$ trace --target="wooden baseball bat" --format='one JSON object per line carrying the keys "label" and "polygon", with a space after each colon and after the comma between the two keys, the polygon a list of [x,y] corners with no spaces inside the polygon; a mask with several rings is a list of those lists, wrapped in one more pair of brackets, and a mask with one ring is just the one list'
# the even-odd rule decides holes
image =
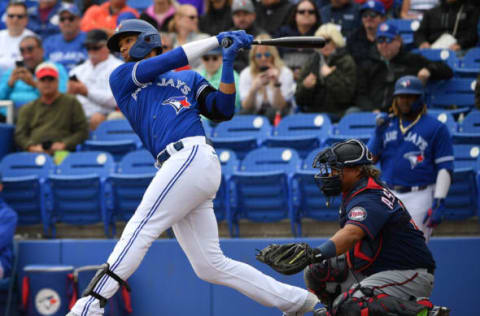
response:
{"label": "wooden baseball bat", "polygon": [[[276,46],[296,48],[322,48],[326,44],[325,39],[321,37],[311,36],[294,36],[290,37],[284,37],[272,39],[260,40],[254,40],[251,45],[263,45]],[[233,42],[231,38],[226,37],[222,39],[221,46],[225,48],[229,47]]]}

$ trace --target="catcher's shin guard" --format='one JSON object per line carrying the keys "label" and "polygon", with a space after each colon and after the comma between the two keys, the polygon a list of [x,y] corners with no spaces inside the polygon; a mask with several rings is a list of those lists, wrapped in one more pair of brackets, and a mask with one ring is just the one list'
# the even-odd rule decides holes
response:
{"label": "catcher's shin guard", "polygon": [[129,293],[131,290],[128,284],[112,271],[109,268],[109,263],[104,263],[94,276],[85,290],[81,296],[91,296],[99,300],[101,308],[104,308],[107,302],[107,298],[103,297],[98,293],[94,292],[94,289],[100,280],[105,274],[112,278],[118,282],[120,286],[125,286],[125,287]]}

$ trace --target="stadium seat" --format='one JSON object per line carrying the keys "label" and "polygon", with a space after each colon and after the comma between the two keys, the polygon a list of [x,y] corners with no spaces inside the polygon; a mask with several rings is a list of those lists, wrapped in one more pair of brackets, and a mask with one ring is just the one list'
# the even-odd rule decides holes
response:
{"label": "stadium seat", "polygon": [[480,145],[480,111],[472,111],[466,116],[462,122],[458,127],[458,132],[453,134],[453,140],[455,144],[475,144]]}
{"label": "stadium seat", "polygon": [[236,237],[239,235],[238,220],[244,218],[252,221],[263,222],[273,222],[289,218],[291,222],[292,234],[297,237],[298,218],[293,212],[290,194],[290,178],[301,162],[298,155],[295,150],[288,148],[274,148],[262,147],[248,153],[240,165],[240,170],[233,173],[229,182],[229,190],[231,194],[231,207],[232,215],[229,219],[229,226],[231,235]]}
{"label": "stadium seat", "polygon": [[332,127],[330,119],[327,115],[318,113],[304,114],[294,114],[284,117],[276,128],[272,131],[272,135],[265,140],[265,145],[271,147],[287,147],[295,149],[299,154],[302,159],[306,157],[308,153],[314,149],[319,147],[325,138],[326,139]]}
{"label": "stadium seat", "polygon": [[211,138],[215,148],[227,148],[233,150],[239,159],[243,159],[248,152],[259,147],[267,136],[271,134],[271,125],[267,118],[263,116],[251,115],[235,115],[232,120],[219,123],[213,130],[212,138]]}
{"label": "stadium seat", "polygon": [[48,211],[49,200],[48,195],[49,191],[45,181],[49,174],[53,173],[55,168],[54,163],[50,155],[25,152],[9,154],[3,158],[0,168],[4,188],[1,194],[5,200],[18,214],[18,225],[22,225],[43,224],[44,235],[50,237],[54,237],[55,233],[52,223],[51,215]]}
{"label": "stadium seat", "polygon": [[113,196],[113,211],[116,220],[123,221],[128,221],[136,210],[143,196],[145,191],[153,178],[157,170],[154,166],[155,161],[151,153],[146,150],[138,150],[126,154],[118,164],[117,172],[110,174],[107,180],[111,187]]}
{"label": "stadium seat", "polygon": [[320,171],[312,167],[313,161],[315,157],[322,149],[312,151],[304,160],[299,170],[293,175],[292,189],[293,205],[295,213],[299,214],[300,218],[310,218],[321,221],[336,221],[338,218],[338,211],[340,206],[341,198],[338,197],[331,199],[330,203],[327,207],[327,199],[321,192],[314,179],[314,175]]}
{"label": "stadium seat", "polygon": [[469,49],[463,58],[459,60],[459,64],[457,68],[455,68],[455,75],[459,77],[466,77],[475,79],[478,75],[480,71],[480,47],[476,47]]}
{"label": "stadium seat", "polygon": [[445,124],[448,128],[450,133],[453,133],[457,131],[457,124],[455,120],[453,115],[448,111],[439,109],[429,109],[427,113],[437,118],[437,120]]}
{"label": "stadium seat", "polygon": [[152,1],[150,0],[128,0],[127,3],[127,5],[135,9],[139,12],[142,12],[151,5],[152,5]]}
{"label": "stadium seat", "polygon": [[213,128],[211,124],[208,120],[204,119],[202,119],[202,125],[204,129],[206,138],[207,137],[210,138],[212,134]]}
{"label": "stadium seat", "polygon": [[76,152],[68,155],[57,168],[55,174],[47,177],[51,188],[53,204],[52,207],[53,215],[58,222],[62,222],[74,225],[86,225],[99,222],[103,222],[106,236],[111,238],[115,233],[115,227],[112,214],[112,196],[111,189],[105,183],[109,174],[113,173],[115,167],[113,158],[108,152]]}
{"label": "stadium seat", "polygon": [[450,220],[461,220],[478,215],[478,197],[477,174],[472,168],[463,168],[461,169],[455,169],[453,176],[452,183],[445,202],[446,209],[445,214],[445,219]]}
{"label": "stadium seat", "polygon": [[5,315],[17,315],[14,311],[17,305],[17,298],[18,298],[16,286],[17,282],[18,254],[18,242],[14,240],[13,245],[13,261],[12,268],[10,276],[6,277],[0,279],[0,314]]}
{"label": "stadium seat", "polygon": [[474,105],[474,93],[476,82],[474,79],[456,78],[452,78],[452,79],[434,84],[429,89],[429,98],[428,103],[431,108],[453,108],[451,109],[466,107],[471,109]]}
{"label": "stadium seat", "polygon": [[413,48],[414,44],[414,35],[415,31],[417,31],[420,25],[420,21],[416,20],[402,19],[389,19],[389,22],[396,26],[401,36],[403,41],[403,45],[408,49]]}
{"label": "stadium seat", "polygon": [[478,172],[480,171],[478,164],[480,155],[480,145],[458,144],[454,144],[453,148],[454,152],[454,165],[456,169],[465,168],[470,168]]}
{"label": "stadium seat", "polygon": [[350,138],[355,138],[361,140],[365,143],[367,143],[376,125],[376,113],[370,112],[357,112],[353,113],[349,113],[342,117],[337,126],[334,130],[332,134],[327,138],[326,143],[329,145],[334,144],[332,143],[343,141]]}
{"label": "stadium seat", "polygon": [[10,153],[13,149],[14,138],[13,138],[15,126],[11,124],[8,124],[0,123],[0,159],[2,159],[6,154]]}
{"label": "stadium seat", "polygon": [[418,49],[412,50],[412,54],[413,53],[419,54],[432,61],[439,62],[437,61],[442,61],[446,63],[453,71],[458,65],[459,61],[456,55],[455,51],[447,49],[433,49],[427,48],[429,49]]}
{"label": "stadium seat", "polygon": [[222,170],[222,174],[221,183],[219,189],[213,202],[214,210],[216,217],[217,221],[219,222],[226,219],[231,217],[230,202],[230,196],[227,184],[231,177],[232,173],[238,170],[239,162],[234,152],[228,149],[216,149],[221,165]]}
{"label": "stadium seat", "polygon": [[116,162],[120,161],[121,157],[127,153],[141,147],[141,141],[132,128],[127,120],[122,119],[118,120],[109,120],[102,122],[92,134],[91,139],[86,140],[81,149],[85,151],[104,151],[112,154]]}

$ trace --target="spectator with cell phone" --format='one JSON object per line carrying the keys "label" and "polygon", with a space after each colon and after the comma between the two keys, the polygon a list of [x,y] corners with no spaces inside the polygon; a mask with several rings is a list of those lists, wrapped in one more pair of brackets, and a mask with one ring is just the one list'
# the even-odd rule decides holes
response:
{"label": "spectator with cell phone", "polygon": [[[295,89],[295,84],[292,71],[285,66],[276,48],[272,46],[255,45],[250,51],[249,58],[249,66],[240,73],[239,86],[239,91],[242,107],[240,114],[253,114],[266,115],[272,124],[278,113],[282,117],[289,114],[292,108],[292,100]],[[270,39],[271,37],[265,33],[255,38],[261,40]]]}

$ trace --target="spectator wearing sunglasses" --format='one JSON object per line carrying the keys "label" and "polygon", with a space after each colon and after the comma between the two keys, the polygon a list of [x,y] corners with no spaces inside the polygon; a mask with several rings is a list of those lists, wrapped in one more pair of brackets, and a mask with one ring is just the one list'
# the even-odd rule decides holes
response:
{"label": "spectator wearing sunglasses", "polygon": [[353,57],[357,65],[359,65],[370,56],[378,55],[376,47],[376,35],[378,26],[386,20],[386,11],[382,2],[375,0],[369,0],[360,7],[360,12],[362,25],[349,36],[347,40],[347,50]]}
{"label": "spectator wearing sunglasses", "polygon": [[[315,32],[321,24],[320,17],[316,3],[312,0],[300,0],[295,6],[291,14],[287,25],[281,27],[274,37],[301,36],[313,36]],[[279,52],[284,62],[294,73],[295,80],[298,79],[298,75],[301,67],[305,64],[309,56],[313,53],[313,49],[297,48],[285,48],[279,47]]]}
{"label": "spectator wearing sunglasses", "polygon": [[395,82],[401,77],[408,75],[413,75],[418,77],[422,81],[424,85],[431,80],[447,80],[454,76],[452,70],[448,65],[441,61],[437,62],[430,61],[421,55],[407,52],[402,49],[402,39],[397,28],[390,21],[380,24],[376,35],[377,49],[380,57],[374,58],[369,58],[359,66],[358,72],[362,75],[358,81],[356,106],[363,110],[378,110],[386,112],[392,104],[393,100],[393,93]]}
{"label": "spectator wearing sunglasses", "polygon": [[2,48],[0,51],[0,74],[4,71],[15,66],[15,61],[20,59],[20,52],[18,46],[21,40],[28,35],[34,35],[34,33],[26,28],[28,22],[27,7],[23,2],[13,2],[8,5],[6,11],[6,29],[0,31],[0,47]]}
{"label": "spectator wearing sunglasses", "polygon": [[76,98],[72,95],[60,93],[58,89],[59,85],[59,73],[55,64],[46,62],[41,64],[36,68],[35,75],[38,80],[38,88],[41,94],[37,99],[21,108],[15,130],[15,141],[18,147],[25,151],[34,152],[44,152],[53,155],[59,151],[74,151],[76,146],[84,141],[88,136],[88,127],[84,112],[81,105]]}
{"label": "spectator wearing sunglasses", "polygon": [[108,79],[113,70],[123,63],[121,60],[113,56],[106,45],[108,37],[107,33],[99,29],[97,30],[92,30],[88,32],[84,43],[85,47],[88,52],[88,58],[86,61],[72,69],[69,74],[70,78],[68,85],[68,93],[75,95],[81,104],[88,120],[90,130],[95,130],[101,122],[105,121],[110,113],[114,112],[116,108],[116,103],[110,88]]}
{"label": "spectator wearing sunglasses", "polygon": [[331,0],[331,3],[320,10],[320,14],[322,23],[333,23],[339,25],[341,31],[344,36],[347,37],[357,29],[361,25],[360,21],[359,6],[351,0]]}
{"label": "spectator wearing sunglasses", "polygon": [[44,41],[45,59],[62,64],[69,72],[74,67],[87,59],[87,52],[83,44],[84,43],[86,34],[80,30],[80,26],[81,16],[80,12],[76,6],[72,4],[64,3],[59,12],[59,23],[61,33],[49,37]]}
{"label": "spectator wearing sunglasses", "polygon": [[[16,62],[16,66],[4,72],[0,80],[0,99],[7,99],[12,100],[17,109],[25,103],[33,101],[39,97],[39,92],[37,88],[37,81],[35,75],[35,68],[44,61],[44,51],[41,40],[38,36],[28,35],[22,39],[19,45],[19,49],[22,56],[22,60]],[[56,66],[59,73],[58,83],[60,92],[66,92],[68,75],[64,67],[56,62]]]}
{"label": "spectator wearing sunglasses", "polygon": [[[267,116],[271,123],[273,123],[278,113],[282,117],[289,114],[292,108],[292,103],[295,84],[292,71],[285,66],[277,50],[274,46],[267,46],[257,45],[252,47],[249,54],[250,62],[249,66],[240,73],[239,84],[239,91],[242,107],[240,114],[255,114]],[[263,40],[271,38],[268,34],[261,34],[256,39]]]}
{"label": "spectator wearing sunglasses", "polygon": [[334,122],[338,121],[345,112],[352,104],[354,96],[356,84],[356,66],[354,60],[345,50],[345,40],[335,24],[328,23],[321,26],[314,35],[327,39],[324,48],[316,49],[302,69],[298,81],[295,96],[296,102],[301,112],[326,112]]}
{"label": "spectator wearing sunglasses", "polygon": [[55,0],[39,0],[37,5],[28,9],[28,23],[27,28],[37,34],[43,40],[52,35],[60,33],[58,17],[58,13],[62,6],[61,1]]}

